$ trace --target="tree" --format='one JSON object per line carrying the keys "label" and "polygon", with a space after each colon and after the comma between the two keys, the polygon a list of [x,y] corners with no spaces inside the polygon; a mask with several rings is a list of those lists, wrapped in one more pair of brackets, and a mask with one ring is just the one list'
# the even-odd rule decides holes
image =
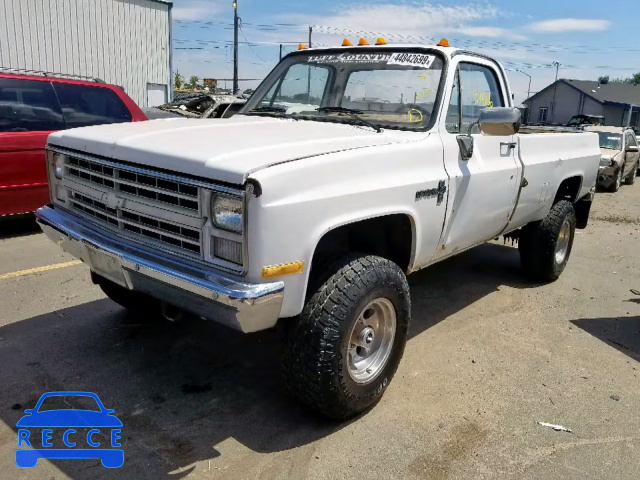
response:
{"label": "tree", "polygon": [[191,76],[190,78],[189,85],[192,89],[198,88],[197,87],[199,81],[199,77],[195,76]]}
{"label": "tree", "polygon": [[602,76],[598,77],[598,80],[599,84],[608,84],[610,80],[610,78],[607,74],[607,76]]}
{"label": "tree", "polygon": [[617,78],[609,81],[612,83],[621,83],[635,85],[640,85],[640,72],[639,72],[627,78]]}
{"label": "tree", "polygon": [[184,77],[178,72],[180,71],[176,71],[174,75],[174,85],[175,89],[180,89],[183,87],[184,83]]}
{"label": "tree", "polygon": [[640,85],[640,72],[633,75],[633,76],[628,79],[628,83],[635,85]]}

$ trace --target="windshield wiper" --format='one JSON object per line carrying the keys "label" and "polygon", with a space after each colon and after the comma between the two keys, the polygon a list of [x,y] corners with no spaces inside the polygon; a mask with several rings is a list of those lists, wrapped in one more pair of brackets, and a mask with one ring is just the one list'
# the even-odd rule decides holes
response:
{"label": "windshield wiper", "polygon": [[364,112],[355,109],[351,109],[343,107],[320,107],[315,111],[319,112],[330,113],[341,113],[349,116],[355,119],[365,125],[373,129],[378,133],[382,133],[382,128],[366,120],[358,115]]}

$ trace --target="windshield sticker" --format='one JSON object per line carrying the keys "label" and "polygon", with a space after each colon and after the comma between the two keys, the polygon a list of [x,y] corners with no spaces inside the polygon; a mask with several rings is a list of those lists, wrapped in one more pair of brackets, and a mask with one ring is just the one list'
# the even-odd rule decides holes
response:
{"label": "windshield sticker", "polygon": [[408,112],[409,119],[409,123],[419,123],[423,121],[423,115],[421,111],[417,109],[410,109]]}
{"label": "windshield sticker", "polygon": [[433,55],[420,54],[408,53],[393,53],[391,57],[388,62],[389,65],[398,65],[417,66],[425,68],[429,68],[432,64],[435,59]]}
{"label": "windshield sticker", "polygon": [[424,89],[420,92],[417,92],[416,97],[418,99],[429,95],[433,93],[433,90],[431,89]]}
{"label": "windshield sticker", "polygon": [[474,104],[478,105],[482,105],[488,107],[493,107],[493,102],[492,102],[490,93],[487,93],[481,92],[477,90],[473,90],[474,102]]}
{"label": "windshield sticker", "polygon": [[387,63],[393,55],[389,54],[383,54],[377,53],[371,54],[367,54],[341,53],[343,54],[321,55],[310,56],[307,61],[310,63]]}

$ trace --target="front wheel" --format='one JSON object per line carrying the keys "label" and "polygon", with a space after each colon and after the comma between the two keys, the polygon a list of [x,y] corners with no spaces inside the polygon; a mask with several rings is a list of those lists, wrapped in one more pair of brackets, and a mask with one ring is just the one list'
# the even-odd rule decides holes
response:
{"label": "front wheel", "polygon": [[637,163],[635,164],[634,164],[631,171],[627,177],[625,183],[628,185],[633,185],[635,182],[637,176],[638,168],[638,163]]}
{"label": "front wheel", "polygon": [[96,274],[92,273],[92,280],[101,288],[103,292],[108,298],[126,309],[131,313],[141,318],[145,318],[154,319],[158,318],[161,312],[160,306],[160,302],[149,296],[143,293],[132,291]]}
{"label": "front wheel", "polygon": [[576,222],[575,210],[571,202],[564,200],[555,204],[547,216],[543,221],[531,223],[523,227],[519,243],[519,249],[522,266],[533,277],[538,280],[549,282],[557,280],[565,269],[571,252],[575,234]]}
{"label": "front wheel", "polygon": [[290,330],[282,362],[284,381],[289,390],[306,405],[333,419],[342,420],[355,416],[378,402],[394,375],[404,351],[410,317],[410,294],[405,275],[395,263],[377,256],[350,256],[333,265],[334,274],[320,286]]}
{"label": "front wheel", "polygon": [[616,176],[613,183],[610,188],[610,192],[615,193],[619,191],[623,182],[624,172],[624,166],[620,166],[619,170],[616,172]]}

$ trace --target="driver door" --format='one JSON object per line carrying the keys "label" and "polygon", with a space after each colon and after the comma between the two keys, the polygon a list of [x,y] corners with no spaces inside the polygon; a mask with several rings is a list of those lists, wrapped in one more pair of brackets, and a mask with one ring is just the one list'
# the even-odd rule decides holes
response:
{"label": "driver door", "polygon": [[[521,173],[521,167],[517,157],[517,138],[513,136],[487,136],[480,133],[476,123],[483,108],[507,106],[505,82],[491,62],[475,58],[473,63],[462,61],[457,67],[444,129],[441,125],[445,168],[450,179],[450,188],[445,226],[434,260],[446,257],[495,237],[506,227],[516,199]],[[468,159],[462,158],[457,140],[458,134],[465,134],[470,130],[474,143],[473,156]]]}

